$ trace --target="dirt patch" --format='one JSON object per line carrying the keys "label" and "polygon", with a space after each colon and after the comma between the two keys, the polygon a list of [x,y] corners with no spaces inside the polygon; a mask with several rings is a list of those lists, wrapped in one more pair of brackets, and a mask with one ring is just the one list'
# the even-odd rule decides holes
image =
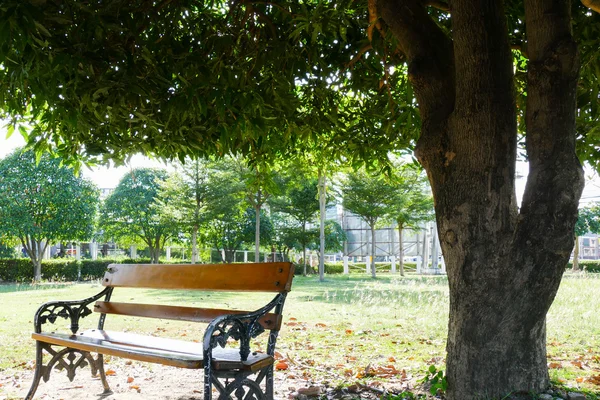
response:
{"label": "dirt patch", "polygon": [[[89,368],[79,369],[73,382],[69,381],[64,371],[53,370],[48,382],[41,382],[36,393],[35,399],[46,400],[127,400],[132,399],[159,400],[203,400],[203,372],[124,360],[114,360],[105,366],[110,372],[108,378],[113,394],[102,397],[103,388],[99,377],[91,377]],[[361,386],[351,381],[341,385],[337,382],[333,388],[329,382],[316,382],[298,378],[284,371],[276,371],[274,381],[275,399],[303,399],[317,392],[319,396],[331,399],[375,399],[380,398],[383,390],[395,391],[392,384],[388,385],[378,382]],[[0,372],[0,400],[10,400],[23,399],[27,393],[31,384],[33,373],[31,369],[24,366],[25,369]],[[218,398],[216,391],[212,397]]]}

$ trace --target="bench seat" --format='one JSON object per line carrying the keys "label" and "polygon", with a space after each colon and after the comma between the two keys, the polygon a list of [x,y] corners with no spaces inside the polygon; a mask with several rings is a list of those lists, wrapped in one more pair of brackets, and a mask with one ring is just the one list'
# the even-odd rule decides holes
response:
{"label": "bench seat", "polygon": [[[32,338],[41,342],[68,347],[90,352],[136,360],[190,369],[199,369],[204,367],[202,343],[147,336],[129,333],[92,329],[73,335],[58,333],[33,333]],[[239,349],[226,349],[218,347],[213,350],[213,368],[220,370],[235,370],[251,372],[256,372],[273,363],[273,357],[263,353],[254,352],[249,355],[247,361],[241,361]]]}

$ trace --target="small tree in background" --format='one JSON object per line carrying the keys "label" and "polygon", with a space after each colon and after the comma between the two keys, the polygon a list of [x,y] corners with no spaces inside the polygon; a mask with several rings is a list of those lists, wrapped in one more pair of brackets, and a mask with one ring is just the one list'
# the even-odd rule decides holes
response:
{"label": "small tree in background", "polygon": [[[324,265],[322,258],[324,253],[324,252],[335,253],[343,250],[343,243],[347,240],[347,236],[341,225],[337,222],[333,220],[327,220],[324,224],[324,236],[321,235],[320,229],[311,229],[310,232],[312,239],[308,246],[311,250],[323,250],[318,252],[319,260],[319,266]],[[319,269],[320,281],[322,271]],[[321,244],[323,241],[323,247]]]}
{"label": "small tree in background", "polygon": [[389,186],[390,190],[387,200],[388,206],[385,217],[389,222],[394,221],[397,225],[399,236],[399,264],[400,274],[404,277],[404,262],[403,233],[405,229],[413,229],[418,227],[421,222],[432,220],[434,218],[433,203],[433,199],[430,193],[429,186],[427,179],[420,169],[413,165],[402,164],[397,161],[391,174]]}
{"label": "small tree in background", "polygon": [[223,262],[232,262],[236,250],[240,249],[242,244],[246,240],[248,225],[247,205],[244,198],[245,194],[245,187],[236,160],[225,158],[210,163],[207,182],[206,223],[204,231],[204,241],[210,244],[225,255]]}
{"label": "small tree in background", "polygon": [[272,201],[271,204],[274,211],[280,212],[289,215],[298,223],[300,230],[300,235],[296,237],[302,249],[303,255],[303,275],[307,275],[306,249],[310,242],[311,235],[308,229],[308,224],[313,221],[319,209],[317,180],[309,178],[301,180],[297,177],[288,183],[284,195]]}
{"label": "small tree in background", "polygon": [[111,238],[132,242],[141,242],[148,246],[152,263],[158,263],[161,250],[167,240],[178,235],[179,231],[177,222],[167,215],[161,214],[158,200],[169,203],[170,199],[160,198],[159,194],[161,185],[168,177],[167,171],[158,169],[146,168],[139,168],[127,173],[121,180],[115,190],[105,201],[102,207],[100,225],[106,238]]}
{"label": "small tree in background", "polygon": [[375,262],[376,246],[376,236],[375,231],[378,221],[387,215],[391,190],[389,183],[382,174],[370,174],[364,168],[347,174],[347,179],[343,182],[341,187],[343,207],[358,216],[366,222],[370,229],[371,233],[371,274],[374,279],[376,276]]}
{"label": "small tree in background", "polygon": [[61,159],[51,158],[44,153],[37,161],[33,152],[18,149],[0,161],[0,235],[18,238],[34,266],[34,278],[37,282],[42,278],[41,263],[44,252],[52,241],[79,241],[91,238],[94,230],[94,221],[97,210],[99,194],[94,184],[82,178],[75,176],[73,170],[61,165]]}
{"label": "small tree in background", "polygon": [[179,163],[177,171],[169,176],[165,181],[161,181],[161,185],[158,200],[160,211],[164,218],[170,218],[175,221],[187,232],[191,231],[192,257],[191,261],[193,265],[198,262],[198,237],[200,228],[205,223],[208,194],[208,170],[209,166],[207,160],[187,158],[184,163]]}
{"label": "small tree in background", "polygon": [[600,233],[600,205],[594,204],[579,209],[578,218],[575,227],[575,243],[573,255],[573,265],[572,269],[575,271],[579,271],[579,257],[580,237],[587,233]]}

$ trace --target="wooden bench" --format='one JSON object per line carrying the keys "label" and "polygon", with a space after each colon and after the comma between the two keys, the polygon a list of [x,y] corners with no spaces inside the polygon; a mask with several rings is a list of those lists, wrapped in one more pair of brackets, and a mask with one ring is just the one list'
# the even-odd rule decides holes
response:
{"label": "wooden bench", "polygon": [[[33,338],[36,342],[36,366],[34,380],[25,400],[33,398],[41,379],[47,381],[53,368],[66,370],[68,378],[72,381],[78,368],[89,365],[94,376],[99,372],[106,396],[111,393],[104,368],[103,355],[108,355],[184,368],[204,369],[204,399],[211,399],[213,386],[219,391],[219,399],[273,399],[273,369],[275,346],[282,319],[283,305],[292,283],[294,269],[292,263],[255,263],[251,264],[169,265],[132,265],[110,264],[102,282],[105,289],[93,296],[79,301],[52,301],[41,306],[35,314]],[[153,304],[141,304],[111,301],[112,294],[122,292],[129,299],[131,290],[121,288],[137,288],[242,292],[275,292],[275,297],[260,309],[247,311]],[[104,330],[107,314],[156,318],[158,327],[163,319],[208,323],[202,339],[197,342],[169,339],[131,333]],[[48,323],[55,324],[61,317],[70,320],[70,333],[42,332],[42,327]],[[91,306],[99,315],[98,328],[79,332],[80,319],[92,314]],[[252,352],[250,341],[269,330],[266,352]],[[44,358],[49,359],[44,365]],[[229,345],[235,343],[234,349]]]}

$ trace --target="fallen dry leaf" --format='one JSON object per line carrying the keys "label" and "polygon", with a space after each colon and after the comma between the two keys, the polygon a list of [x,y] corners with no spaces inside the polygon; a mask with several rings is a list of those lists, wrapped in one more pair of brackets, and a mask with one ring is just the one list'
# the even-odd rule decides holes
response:
{"label": "fallen dry leaf", "polygon": [[128,388],[131,389],[136,390],[139,394],[141,391],[141,390],[139,386],[137,385],[132,385]]}
{"label": "fallen dry leaf", "polygon": [[548,368],[553,369],[558,369],[562,368],[562,363],[552,362],[548,364]]}
{"label": "fallen dry leaf", "polygon": [[134,378],[130,376],[130,377],[127,378],[127,383],[132,383],[134,380]]}
{"label": "fallen dry leaf", "polygon": [[600,387],[600,375],[595,375],[588,377],[585,381],[595,385],[599,385]]}
{"label": "fallen dry leaf", "polygon": [[323,323],[316,323],[315,326],[318,327],[326,327],[327,325]]}
{"label": "fallen dry leaf", "polygon": [[283,360],[282,360],[275,364],[276,371],[277,370],[287,370],[288,368],[288,364]]}
{"label": "fallen dry leaf", "polygon": [[109,369],[104,373],[108,376],[114,376],[116,375],[116,371],[112,369]]}

